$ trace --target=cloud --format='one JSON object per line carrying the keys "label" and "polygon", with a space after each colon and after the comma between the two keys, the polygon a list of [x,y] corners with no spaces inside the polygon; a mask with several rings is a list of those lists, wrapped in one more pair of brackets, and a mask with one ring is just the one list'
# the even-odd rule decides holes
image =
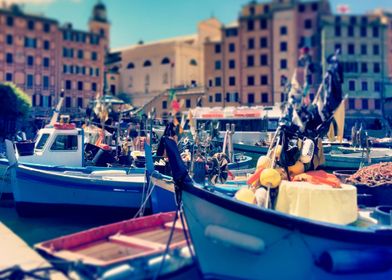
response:
{"label": "cloud", "polygon": [[[54,2],[56,2],[56,0],[0,0],[0,2],[2,2],[6,4],[15,4],[13,3],[20,4],[26,4],[35,5],[50,4]],[[83,0],[70,0],[71,2],[78,3],[82,1]]]}

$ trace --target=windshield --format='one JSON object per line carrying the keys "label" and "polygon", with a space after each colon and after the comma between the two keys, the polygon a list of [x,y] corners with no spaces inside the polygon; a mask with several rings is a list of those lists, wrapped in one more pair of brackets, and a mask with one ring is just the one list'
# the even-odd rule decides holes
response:
{"label": "windshield", "polygon": [[48,133],[44,133],[44,135],[43,133],[39,139],[38,143],[36,145],[35,149],[38,150],[42,150],[46,143],[48,139],[50,134]]}

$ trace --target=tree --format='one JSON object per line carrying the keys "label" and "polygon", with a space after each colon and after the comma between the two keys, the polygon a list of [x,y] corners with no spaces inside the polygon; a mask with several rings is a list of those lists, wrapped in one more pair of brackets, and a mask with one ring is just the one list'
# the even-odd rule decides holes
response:
{"label": "tree", "polygon": [[20,124],[27,120],[30,112],[31,104],[30,99],[26,93],[12,83],[2,83],[0,86],[0,102],[1,106],[0,115],[0,136],[4,137],[8,134],[14,134],[19,125]]}

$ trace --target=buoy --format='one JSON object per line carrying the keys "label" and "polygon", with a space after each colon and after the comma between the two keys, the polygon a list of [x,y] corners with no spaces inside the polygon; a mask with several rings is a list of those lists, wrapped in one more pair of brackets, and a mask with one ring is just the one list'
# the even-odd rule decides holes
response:
{"label": "buoy", "polygon": [[274,188],[278,187],[281,181],[281,177],[278,171],[272,168],[267,168],[262,171],[260,175],[260,181],[261,185],[272,188]]}
{"label": "buoy", "polygon": [[295,176],[299,174],[304,173],[305,169],[304,168],[304,164],[300,161],[299,160],[293,165],[288,167],[288,169],[290,177]]}
{"label": "buoy", "polygon": [[271,159],[269,157],[265,156],[260,156],[257,162],[256,169],[263,168],[263,169],[268,168],[271,166]]}
{"label": "buoy", "polygon": [[247,181],[247,183],[248,185],[253,187],[256,188],[260,187],[260,175],[264,168],[258,168],[255,172],[255,173],[250,176]]}
{"label": "buoy", "polygon": [[265,205],[267,197],[267,190],[264,188],[260,188],[256,190],[255,193],[256,204],[261,207],[263,207]]}
{"label": "buoy", "polygon": [[247,188],[242,188],[236,192],[235,197],[235,198],[239,200],[247,203],[254,204],[255,200],[255,197],[254,192]]}

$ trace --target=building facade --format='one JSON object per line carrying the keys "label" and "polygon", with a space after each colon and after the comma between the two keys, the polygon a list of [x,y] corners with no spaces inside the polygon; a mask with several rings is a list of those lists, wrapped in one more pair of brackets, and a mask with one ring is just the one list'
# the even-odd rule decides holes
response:
{"label": "building facade", "polygon": [[[207,42],[205,46],[205,79],[207,83],[208,92],[206,97],[210,106],[241,105],[269,105],[286,100],[282,90],[282,81],[291,77],[297,64],[301,48],[308,47],[313,61],[320,61],[321,56],[320,37],[320,24],[322,15],[327,15],[331,13],[328,1],[308,1],[304,2],[293,0],[275,0],[268,3],[251,2],[243,7],[237,22],[222,28],[221,40]],[[320,80],[320,74],[313,76],[313,81],[316,85]]]}
{"label": "building facade", "polygon": [[127,94],[131,99],[133,106],[143,106],[168,89],[172,88],[182,91],[186,89],[190,89],[197,88],[204,84],[204,64],[203,43],[220,35],[220,30],[221,24],[216,19],[212,18],[199,23],[197,34],[172,38],[149,43],[141,43],[123,48],[111,50],[107,66],[108,70],[108,83],[112,94]]}
{"label": "building facade", "polygon": [[94,8],[89,24],[89,31],[82,31],[73,29],[71,24],[60,25],[56,20],[23,12],[18,5],[13,5],[0,9],[0,51],[0,82],[12,82],[25,91],[31,98],[33,106],[33,110],[36,115],[45,115],[49,113],[57,101],[61,90],[65,90],[65,111],[71,112],[77,112],[79,108],[85,108],[90,100],[95,97],[96,93],[102,91],[105,53],[109,44],[109,24],[106,17],[106,7],[99,2]]}
{"label": "building facade", "polygon": [[339,58],[343,65],[344,76],[343,91],[348,97],[346,104],[346,114],[349,121],[348,126],[356,121],[378,122],[375,119],[380,119],[383,114],[383,108],[385,101],[385,94],[388,89],[386,84],[388,80],[388,62],[389,64],[388,55],[389,51],[387,38],[388,32],[388,26],[379,15],[373,14],[365,15],[336,15],[323,17],[322,22],[322,57],[325,59],[329,54],[333,53],[338,49],[340,53]]}

